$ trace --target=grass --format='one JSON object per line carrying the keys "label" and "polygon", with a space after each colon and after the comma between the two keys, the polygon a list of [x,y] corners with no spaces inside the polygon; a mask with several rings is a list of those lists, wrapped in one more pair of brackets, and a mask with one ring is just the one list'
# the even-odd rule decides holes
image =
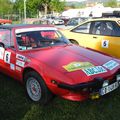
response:
{"label": "grass", "polygon": [[57,97],[47,105],[45,106],[41,106],[30,101],[26,96],[23,86],[14,80],[10,78],[7,76],[0,74],[0,120],[119,120],[120,114],[120,89],[118,89],[108,95],[104,96],[97,100],[87,100],[83,102],[74,102],[62,99],[62,98]]}

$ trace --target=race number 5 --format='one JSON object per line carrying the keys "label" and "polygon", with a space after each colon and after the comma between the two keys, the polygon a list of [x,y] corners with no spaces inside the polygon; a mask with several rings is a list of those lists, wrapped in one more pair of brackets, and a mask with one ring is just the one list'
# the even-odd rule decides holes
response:
{"label": "race number 5", "polygon": [[9,64],[10,62],[11,52],[5,51],[4,59],[4,63],[5,62]]}
{"label": "race number 5", "polygon": [[102,40],[102,48],[108,48],[109,46],[109,40]]}

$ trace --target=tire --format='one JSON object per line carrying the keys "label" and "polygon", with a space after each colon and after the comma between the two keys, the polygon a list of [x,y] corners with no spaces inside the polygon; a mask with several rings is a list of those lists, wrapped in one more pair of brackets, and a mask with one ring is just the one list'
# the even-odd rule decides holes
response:
{"label": "tire", "polygon": [[48,103],[51,99],[53,95],[49,90],[46,85],[44,81],[38,73],[34,71],[29,71],[31,72],[27,72],[24,77],[25,83],[25,87],[27,94],[31,100],[35,102],[39,102],[40,104],[44,104],[43,105]]}

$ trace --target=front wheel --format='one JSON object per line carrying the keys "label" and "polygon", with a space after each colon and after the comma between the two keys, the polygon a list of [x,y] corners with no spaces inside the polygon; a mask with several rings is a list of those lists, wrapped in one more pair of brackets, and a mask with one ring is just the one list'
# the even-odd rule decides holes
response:
{"label": "front wheel", "polygon": [[25,85],[26,91],[29,97],[32,101],[42,103],[40,104],[45,104],[52,98],[52,94],[47,87],[44,81],[38,73],[34,71],[31,71],[26,73],[24,78],[25,82]]}

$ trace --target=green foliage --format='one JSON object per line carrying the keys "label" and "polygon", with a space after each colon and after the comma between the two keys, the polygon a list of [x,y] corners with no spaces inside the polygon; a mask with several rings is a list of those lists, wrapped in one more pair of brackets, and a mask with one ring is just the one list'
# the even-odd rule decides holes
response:
{"label": "green foliage", "polygon": [[51,0],[50,5],[51,12],[52,11],[60,12],[64,10],[65,5],[65,1],[61,2],[59,1],[61,0]]}
{"label": "green foliage", "polygon": [[104,3],[104,6],[107,7],[117,7],[117,0],[109,0],[109,1]]}
{"label": "green foliage", "polygon": [[[35,15],[34,16],[36,15],[38,11],[45,11],[47,15],[48,9],[50,10],[48,11],[54,11],[59,12],[64,10],[64,6],[65,2],[60,2],[60,0],[27,0],[26,2],[27,16],[27,17],[31,17],[31,15]],[[15,4],[14,5],[14,10],[18,12],[21,11],[23,12],[24,10],[24,3],[23,5],[24,1],[22,0],[16,0]]]}
{"label": "green foliage", "polygon": [[0,0],[0,15],[7,14],[11,13],[12,11],[13,5],[10,0]]}
{"label": "green foliage", "polygon": [[[38,1],[36,0],[27,0],[26,3],[26,11],[27,9],[26,14],[27,12],[27,17],[34,17],[35,14],[36,16],[37,12],[37,5]],[[24,0],[16,0],[15,4],[14,5],[14,11],[15,11],[20,14],[21,12],[23,15],[24,9]]]}
{"label": "green foliage", "polygon": [[69,7],[74,9],[75,8],[85,8],[86,6],[85,2],[66,2],[66,7]]}

